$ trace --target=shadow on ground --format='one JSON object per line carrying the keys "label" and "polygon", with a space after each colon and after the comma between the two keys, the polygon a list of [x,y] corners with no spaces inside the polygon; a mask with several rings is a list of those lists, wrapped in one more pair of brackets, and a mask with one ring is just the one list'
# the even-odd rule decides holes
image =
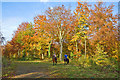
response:
{"label": "shadow on ground", "polygon": [[55,68],[60,67],[66,66],[62,63],[57,63],[57,64],[53,66],[52,62],[43,62],[45,63],[41,62],[25,62],[21,61],[23,62],[15,62],[16,66],[15,71],[15,76],[11,77],[14,78],[49,78],[54,75],[59,75],[59,71],[61,70],[58,70]]}

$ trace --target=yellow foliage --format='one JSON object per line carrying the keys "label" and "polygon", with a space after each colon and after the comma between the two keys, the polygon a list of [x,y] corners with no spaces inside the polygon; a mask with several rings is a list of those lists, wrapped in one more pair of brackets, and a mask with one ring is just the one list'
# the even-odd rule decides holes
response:
{"label": "yellow foliage", "polygon": [[74,42],[75,41],[80,37],[76,35],[72,37],[74,38],[70,41]]}
{"label": "yellow foliage", "polygon": [[101,66],[108,65],[113,65],[109,62],[111,61],[107,58],[107,55],[108,57],[107,52],[103,52],[102,48],[103,47],[98,44],[97,47],[97,51],[94,53],[97,53],[93,56],[93,60],[97,65]]}
{"label": "yellow foliage", "polygon": [[90,61],[89,56],[84,57],[86,56],[84,55],[83,55],[77,60],[79,60],[79,64],[84,67],[87,68],[85,67],[90,67],[91,65]]}
{"label": "yellow foliage", "polygon": [[72,50],[71,46],[68,46],[68,50]]}
{"label": "yellow foliage", "polygon": [[118,61],[118,55],[114,55],[113,58],[117,59],[115,60]]}

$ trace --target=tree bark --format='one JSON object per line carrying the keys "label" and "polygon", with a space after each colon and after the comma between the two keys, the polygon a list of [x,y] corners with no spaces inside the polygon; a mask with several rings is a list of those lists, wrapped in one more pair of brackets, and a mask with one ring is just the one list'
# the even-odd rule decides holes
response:
{"label": "tree bark", "polygon": [[50,53],[51,43],[50,41],[49,46],[48,56],[50,59]]}
{"label": "tree bark", "polygon": [[62,39],[61,30],[60,33],[60,61],[62,61]]}
{"label": "tree bark", "polygon": [[76,51],[78,54],[78,49],[77,40],[76,43]]}
{"label": "tree bark", "polygon": [[44,59],[44,55],[42,53],[42,59]]}

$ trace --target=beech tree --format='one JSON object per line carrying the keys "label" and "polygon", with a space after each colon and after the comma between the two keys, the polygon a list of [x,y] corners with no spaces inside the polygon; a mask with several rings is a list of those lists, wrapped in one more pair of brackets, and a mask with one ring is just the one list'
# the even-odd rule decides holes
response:
{"label": "beech tree", "polygon": [[113,9],[114,5],[109,5],[108,7],[104,6],[102,2],[99,2],[93,6],[96,8],[92,9],[91,10],[91,15],[90,13],[89,23],[91,26],[89,27],[89,31],[91,39],[91,43],[94,45],[96,45],[98,43],[102,45],[104,45],[104,50],[106,53],[107,51],[109,55],[111,55],[114,53],[111,51],[116,51],[117,49],[117,44],[118,40],[117,38],[118,34],[116,33],[118,33],[117,28],[117,15],[113,15]]}
{"label": "beech tree", "polygon": [[70,9],[66,9],[64,5],[56,7],[55,7],[52,9],[48,8],[50,9],[46,10],[46,14],[48,19],[52,24],[52,25],[56,31],[54,34],[55,35],[59,37],[60,51],[60,60],[62,60],[62,55],[63,41],[64,41],[66,36],[69,32],[71,30],[69,30],[71,19],[71,10]]}
{"label": "beech tree", "polygon": [[52,35],[49,31],[51,30],[50,27],[52,26],[49,26],[48,20],[47,20],[45,15],[39,15],[35,17],[34,18],[34,28],[35,30],[37,35],[37,39],[39,39],[38,44],[40,43],[41,45],[41,50],[44,50],[42,51],[47,53],[48,50],[48,56],[50,59],[50,50],[52,38],[51,39]]}
{"label": "beech tree", "polygon": [[90,12],[88,6],[88,4],[86,3],[82,3],[78,2],[78,5],[74,13],[75,15],[76,20],[75,23],[75,35],[74,35],[72,40],[70,41],[74,42],[75,40],[76,50],[76,54],[78,54],[78,42],[79,40],[80,44],[84,44],[82,43],[85,42],[85,56],[86,54],[86,45],[87,31],[88,26],[89,26],[87,22],[88,21],[89,13]]}

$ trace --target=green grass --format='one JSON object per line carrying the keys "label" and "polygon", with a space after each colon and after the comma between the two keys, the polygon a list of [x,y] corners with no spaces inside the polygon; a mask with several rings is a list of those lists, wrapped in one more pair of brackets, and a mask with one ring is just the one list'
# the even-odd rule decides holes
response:
{"label": "green grass", "polygon": [[14,71],[14,69],[16,65],[14,62],[6,58],[3,58],[2,61],[2,78],[4,78],[12,76],[15,74]]}
{"label": "green grass", "polygon": [[84,68],[77,66],[74,65],[70,63],[71,64],[65,65],[61,62],[58,62],[58,64],[53,66],[51,61],[44,61],[44,60],[39,62],[33,61],[24,61],[14,62],[14,65],[16,65],[16,69],[15,67],[14,70],[16,74],[17,75],[26,74],[34,72],[37,72],[41,74],[39,75],[37,74],[25,76],[26,77],[39,77],[40,75],[40,78],[117,78],[118,73],[113,70],[112,71],[108,69],[101,71],[98,70],[96,66],[93,66],[89,68]]}

